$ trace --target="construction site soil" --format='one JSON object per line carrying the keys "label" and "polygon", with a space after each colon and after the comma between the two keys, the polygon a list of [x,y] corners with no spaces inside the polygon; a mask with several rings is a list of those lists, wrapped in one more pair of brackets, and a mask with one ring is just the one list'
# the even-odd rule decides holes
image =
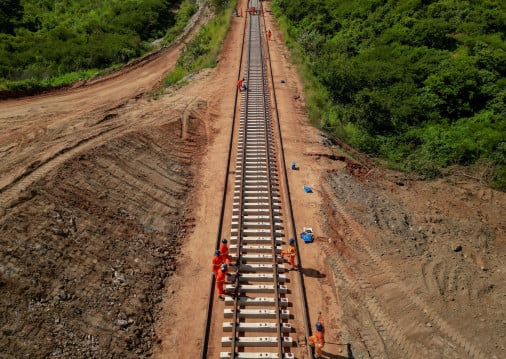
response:
{"label": "construction site soil", "polygon": [[[0,358],[199,358],[201,349],[212,257],[218,234],[219,217],[238,75],[244,17],[234,17],[216,68],[192,75],[182,86],[166,89],[163,95],[154,94],[164,75],[174,66],[182,44],[168,48],[137,66],[119,72],[107,78],[52,93],[0,101]],[[298,170],[287,170],[297,228],[312,227],[316,238],[312,244],[299,243],[311,320],[321,311],[326,320],[325,358],[503,358],[506,351],[506,194],[486,187],[486,167],[453,169],[445,178],[422,182],[414,176],[382,169],[359,155],[354,155],[309,125],[305,108],[303,87],[270,11],[265,12],[266,29],[273,30],[269,47],[286,163],[296,162]],[[297,346],[307,345],[301,328],[295,333]],[[303,190],[304,185],[312,187],[312,194]]]}

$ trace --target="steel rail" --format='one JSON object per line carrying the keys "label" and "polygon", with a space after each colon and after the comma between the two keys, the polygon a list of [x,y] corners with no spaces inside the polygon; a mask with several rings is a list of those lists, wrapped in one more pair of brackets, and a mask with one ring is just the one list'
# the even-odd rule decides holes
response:
{"label": "steel rail", "polygon": [[[227,199],[228,175],[231,162],[233,147],[234,128],[235,128],[237,116],[238,91],[236,88],[232,119],[232,123],[229,138],[227,162],[224,177],[224,181],[222,198],[219,221],[216,240],[215,249],[219,249],[219,247],[223,226],[225,211],[225,204]],[[209,339],[211,320],[213,308],[215,288],[215,282],[214,273],[211,273],[211,277],[209,287],[209,292],[208,303],[206,307],[206,317],[204,326],[204,330],[202,348],[200,358],[202,359],[206,359],[208,354]],[[241,48],[240,61],[238,72],[238,79],[241,75],[244,50],[247,26],[246,28],[246,21],[243,28]]]}
{"label": "steel rail", "polygon": [[[286,194],[287,198],[285,203],[287,208],[287,212],[289,216],[291,225],[291,231],[295,240],[297,261],[299,266],[298,277],[300,285],[299,288],[299,293],[303,315],[306,339],[307,341],[311,333],[311,323],[309,314],[307,296],[304,283],[303,270],[299,247],[299,242],[297,237],[296,224],[290,194],[290,188],[288,180],[286,163],[280,120],[277,102],[276,89],[274,85],[274,76],[272,71],[270,50],[269,41],[266,42],[267,56],[267,60],[269,64],[270,74],[270,78],[272,85],[272,96],[274,103],[275,116],[279,135],[279,142],[280,154],[279,159],[281,163],[281,171],[283,175],[283,183],[286,189]],[[307,345],[307,353],[311,359],[313,356],[313,351],[310,345]],[[267,30],[264,23],[264,30]]]}
{"label": "steel rail", "polygon": [[[277,268],[277,254],[275,222],[275,217],[273,207],[273,200],[274,196],[273,181],[275,166],[272,162],[272,131],[268,103],[268,89],[265,69],[263,48],[261,32],[261,19],[258,12],[249,17],[249,31],[247,64],[246,68],[248,89],[243,96],[244,101],[242,111],[244,117],[240,133],[242,137],[238,152],[242,153],[239,180],[239,198],[241,202],[238,207],[238,239],[237,258],[239,266],[237,268],[234,293],[234,312],[232,324],[232,340],[230,354],[234,359],[239,350],[237,343],[240,339],[237,328],[240,324],[238,319],[239,307],[238,289],[240,284],[239,279],[242,257],[241,252],[245,229],[244,205],[247,201],[247,187],[253,187],[246,178],[248,167],[256,167],[257,171],[265,170],[267,183],[264,189],[258,182],[257,189],[267,192],[267,199],[269,236],[271,240],[271,255],[273,263],[273,284],[276,321],[276,327],[278,354],[279,359],[283,356],[280,309],[279,302],[279,286]],[[248,148],[256,145],[250,157],[254,155],[255,161],[248,160]],[[263,157],[258,156],[258,147],[262,147],[265,153]],[[253,132],[249,136],[249,130]]]}
{"label": "steel rail", "polygon": [[[263,6],[259,0],[249,0],[249,6],[256,9],[255,13],[247,11],[238,78],[246,78],[247,90],[242,92],[239,126],[236,130],[237,90],[232,131],[238,131],[236,168],[235,173],[230,244],[235,253],[235,276],[232,284],[227,284],[225,292],[233,297],[225,299],[224,318],[232,318],[231,322],[223,321],[222,331],[228,333],[221,337],[221,344],[228,349],[219,353],[219,359],[248,359],[252,358],[293,359],[294,355],[290,348],[295,344],[289,334],[291,330],[288,297],[288,287],[283,284],[287,278],[279,253],[284,239],[288,240],[286,230],[295,234],[295,225],[289,193],[282,194],[279,185],[279,171],[281,166],[284,187],[289,192],[276,97],[273,89],[274,105],[277,123],[277,141],[274,135],[275,125],[271,117],[269,79],[274,85],[268,45],[262,35],[262,20],[265,29]],[[201,359],[207,358],[213,312],[214,278],[211,285]],[[231,133],[224,191],[228,188],[228,177],[232,170],[231,154],[233,138]],[[224,193],[216,249],[223,231],[224,210],[228,196]],[[307,335],[307,306],[304,294],[302,298]],[[286,221],[281,220],[285,209],[282,205],[286,197],[288,211],[284,215],[290,218]],[[270,78],[267,70],[266,51],[270,70]],[[257,296],[258,293],[270,293],[265,297]],[[275,336],[266,336],[262,333],[275,333]],[[276,153],[279,146],[282,157]],[[300,267],[300,254],[296,253]],[[243,60],[244,51],[247,57]],[[292,222],[289,226],[284,222]],[[265,282],[273,283],[266,286]]]}

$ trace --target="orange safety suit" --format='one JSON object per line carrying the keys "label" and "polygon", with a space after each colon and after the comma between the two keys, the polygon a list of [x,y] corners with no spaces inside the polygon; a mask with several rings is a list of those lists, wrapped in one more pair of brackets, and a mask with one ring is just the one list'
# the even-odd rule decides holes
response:
{"label": "orange safety suit", "polygon": [[294,245],[289,245],[289,247],[285,250],[282,251],[281,254],[284,258],[284,256],[288,256],[288,257],[291,267],[292,270],[295,269],[295,263],[296,249]]}
{"label": "orange safety suit", "polygon": [[322,349],[324,346],[325,342],[323,332],[317,330],[314,336],[309,337],[309,342],[311,346],[315,348],[315,353],[317,357],[321,357],[322,355]]}
{"label": "orange safety suit", "polygon": [[217,273],[216,280],[216,288],[217,286],[219,296],[222,297],[222,296],[224,292],[224,285],[226,278],[226,272],[228,271],[224,271],[220,268]]}
{"label": "orange safety suit", "polygon": [[244,79],[242,78],[238,81],[237,86],[240,93],[242,90],[243,83]]}
{"label": "orange safety suit", "polygon": [[230,255],[229,256],[229,251],[228,247],[225,243],[221,243],[220,246],[220,254],[222,262],[223,263],[227,263],[225,264],[230,265],[232,259]]}
{"label": "orange safety suit", "polygon": [[220,271],[221,266],[223,263],[221,256],[216,255],[213,257],[212,264],[212,269],[215,275],[216,276],[217,276],[219,269]]}
{"label": "orange safety suit", "polygon": [[268,40],[272,39],[271,38],[271,34],[272,36],[271,30],[268,30],[267,36],[268,34]]}
{"label": "orange safety suit", "polygon": [[323,317],[320,314],[318,317],[318,321],[322,326],[322,330],[316,330],[316,334],[310,337],[309,338],[309,344],[313,347],[315,348],[315,353],[317,357],[321,357],[322,355],[322,348],[324,347],[325,341],[324,339],[325,329]]}

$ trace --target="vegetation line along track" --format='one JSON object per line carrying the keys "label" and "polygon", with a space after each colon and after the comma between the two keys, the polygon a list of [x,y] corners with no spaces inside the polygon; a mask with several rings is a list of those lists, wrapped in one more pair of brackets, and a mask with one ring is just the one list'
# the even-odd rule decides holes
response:
{"label": "vegetation line along track", "polygon": [[[278,174],[279,162],[276,146],[277,142],[274,133],[270,110],[268,80],[266,69],[263,38],[261,29],[262,17],[260,1],[251,1],[250,6],[258,10],[248,17],[246,42],[247,41],[244,75],[248,89],[241,92],[241,104],[238,134],[231,222],[230,244],[232,281],[224,287],[226,295],[222,313],[217,313],[210,304],[201,358],[208,358],[207,349],[209,338],[214,337],[218,341],[218,335],[211,335],[211,317],[216,315],[216,321],[222,323],[219,355],[219,359],[244,358],[294,358],[291,320],[294,315],[288,310],[289,302],[288,276],[280,254],[282,245],[287,241],[289,227],[283,219],[282,203],[285,196],[281,193]],[[214,289],[210,290],[210,301],[214,296]]]}

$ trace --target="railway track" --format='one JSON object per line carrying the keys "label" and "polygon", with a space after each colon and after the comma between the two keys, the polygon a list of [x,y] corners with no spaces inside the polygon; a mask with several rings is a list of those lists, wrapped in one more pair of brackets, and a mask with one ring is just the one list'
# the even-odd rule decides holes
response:
{"label": "railway track", "polygon": [[[284,205],[285,200],[289,202],[289,196],[283,192],[287,188],[282,155],[282,142],[271,117],[270,97],[264,38],[262,29],[263,19],[260,0],[250,1],[250,7],[258,10],[248,13],[243,47],[245,54],[243,72],[240,76],[246,78],[247,90],[241,92],[239,124],[234,143],[236,143],[235,154],[229,154],[229,158],[235,158],[235,164],[230,166],[230,173],[234,173],[230,223],[224,223],[223,210],[219,233],[230,239],[230,253],[233,259],[231,267],[232,276],[226,285],[224,305],[215,305],[214,285],[210,287],[208,314],[201,358],[239,359],[268,358],[288,359],[295,358],[298,345],[292,336],[295,330],[292,326],[294,315],[291,311],[294,287],[302,281],[300,272],[288,272],[281,256],[282,247],[295,232],[290,204]],[[222,228],[230,228],[230,234],[222,233]],[[222,208],[226,207],[226,197],[225,193]],[[209,345],[213,347],[214,351],[208,350]],[[300,281],[296,281],[297,273]]]}

